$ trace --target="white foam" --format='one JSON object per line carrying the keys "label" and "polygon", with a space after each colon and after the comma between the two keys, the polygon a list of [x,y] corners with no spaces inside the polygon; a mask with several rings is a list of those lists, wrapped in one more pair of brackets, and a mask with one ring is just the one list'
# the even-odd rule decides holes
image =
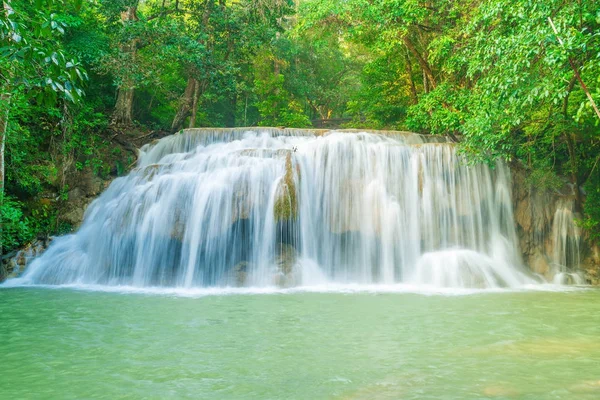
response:
{"label": "white foam", "polygon": [[458,296],[484,294],[526,292],[536,291],[541,292],[571,292],[591,289],[590,287],[582,286],[568,286],[553,284],[529,284],[518,287],[508,288],[493,288],[477,289],[438,287],[427,285],[397,284],[382,285],[346,284],[332,284],[301,286],[290,288],[282,288],[273,286],[267,287],[225,287],[191,288],[140,287],[120,285],[110,286],[106,285],[78,284],[49,285],[24,283],[17,279],[12,279],[0,285],[0,289],[5,288],[24,288],[58,290],[68,290],[122,294],[132,294],[197,298],[209,296],[254,295],[282,295],[312,293],[335,294],[412,294],[430,296],[440,295],[445,296]]}
{"label": "white foam", "polygon": [[[324,137],[311,132],[250,128],[190,133],[172,136],[146,148],[139,166],[126,177],[117,179],[89,208],[79,232],[56,239],[41,257],[33,261],[23,277],[24,283],[105,285],[143,287],[163,286],[195,291],[236,284],[268,289],[275,284],[294,285],[328,291],[336,285],[361,284],[361,289],[343,286],[339,290],[365,290],[376,283],[378,292],[388,287],[419,291],[430,286],[436,288],[520,287],[536,282],[523,272],[513,220],[509,172],[504,164],[467,166],[450,144],[421,144],[413,146],[405,135],[387,136],[362,132],[330,132]],[[276,216],[276,209],[285,209],[287,203],[295,210]]]}

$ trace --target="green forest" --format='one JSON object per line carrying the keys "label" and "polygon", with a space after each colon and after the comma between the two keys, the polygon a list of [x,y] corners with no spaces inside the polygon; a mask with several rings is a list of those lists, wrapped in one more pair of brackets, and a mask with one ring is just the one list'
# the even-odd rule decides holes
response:
{"label": "green forest", "polygon": [[74,228],[61,219],[62,206],[69,201],[69,187],[85,174],[105,178],[123,175],[136,163],[135,147],[144,142],[192,127],[275,126],[317,128],[328,121],[345,128],[394,129],[449,136],[458,143],[468,162],[493,162],[499,158],[526,168],[532,189],[549,190],[560,187],[565,180],[574,185],[581,224],[592,238],[600,239],[600,113],[595,105],[600,103],[600,3],[592,0],[470,0],[464,1],[428,0],[4,0],[0,16],[0,198],[2,225],[1,245],[5,253],[41,236],[67,232]]}

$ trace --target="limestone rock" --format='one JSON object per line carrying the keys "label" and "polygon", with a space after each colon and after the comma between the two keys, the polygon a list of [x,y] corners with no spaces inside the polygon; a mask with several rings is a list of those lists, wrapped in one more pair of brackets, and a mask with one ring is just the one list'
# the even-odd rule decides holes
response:
{"label": "limestone rock", "polygon": [[539,248],[535,248],[534,253],[528,258],[528,264],[532,271],[543,276],[547,279],[551,278],[549,275],[551,271],[550,268],[550,264],[548,259],[546,255],[541,252]]}
{"label": "limestone rock", "polygon": [[88,205],[94,200],[90,198],[85,198],[76,203],[72,203],[69,210],[61,216],[61,219],[74,227],[78,227],[83,220],[84,215]]}
{"label": "limestone rock", "polygon": [[49,237],[50,238],[39,239],[29,244],[25,247],[13,254],[15,255],[8,258],[5,265],[0,265],[0,282],[3,280],[1,276],[3,272],[4,278],[13,278],[18,276],[23,273],[32,260],[41,255],[47,248],[50,244],[53,238]]}
{"label": "limestone rock", "polygon": [[277,198],[275,202],[274,209],[275,220],[279,221],[295,219],[297,217],[298,209],[296,187],[294,171],[292,164],[291,153],[286,156],[285,170],[286,171],[284,176],[279,185],[277,192]]}
{"label": "limestone rock", "polygon": [[582,268],[586,276],[587,281],[591,284],[596,285],[600,285],[600,246],[594,245],[590,246],[588,254],[582,261]]}
{"label": "limestone rock", "polygon": [[85,195],[83,191],[83,190],[78,187],[76,187],[68,192],[68,198],[70,202],[78,202],[82,200]]}
{"label": "limestone rock", "polygon": [[[543,276],[550,282],[558,271],[558,265],[568,264],[559,268],[567,268],[566,274],[577,273],[578,262],[567,262],[555,260],[557,252],[553,229],[558,209],[574,202],[574,188],[566,180],[560,190],[550,189],[542,189],[532,184],[528,178],[528,173],[523,166],[513,164],[511,168],[513,183],[512,192],[515,224],[523,259],[532,271]],[[588,280],[596,279],[593,266],[585,271],[588,273]],[[594,265],[593,261],[583,261],[581,266]],[[585,243],[581,243],[580,249],[585,248]],[[577,220],[577,214],[573,213],[573,219]],[[569,238],[574,234],[569,233]]]}

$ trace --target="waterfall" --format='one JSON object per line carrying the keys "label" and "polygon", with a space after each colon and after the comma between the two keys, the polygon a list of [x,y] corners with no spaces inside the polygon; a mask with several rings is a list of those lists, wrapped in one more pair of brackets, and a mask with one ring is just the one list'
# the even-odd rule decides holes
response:
{"label": "waterfall", "polygon": [[554,275],[554,282],[560,284],[574,283],[577,284],[584,284],[585,280],[576,272],[579,268],[580,264],[580,251],[581,231],[575,222],[575,218],[573,210],[574,206],[574,200],[560,200],[557,205],[552,224],[552,267]]}
{"label": "waterfall", "polygon": [[522,269],[512,213],[509,170],[500,162],[493,169],[485,165],[466,165],[446,139],[399,132],[324,131],[263,128],[231,129],[191,129],[143,147],[138,165],[128,176],[119,178],[88,208],[81,228],[76,233],[55,239],[44,255],[34,260],[22,279],[23,283],[198,287],[221,286],[289,286],[325,284],[388,284],[403,283],[441,287],[515,287],[533,282]]}

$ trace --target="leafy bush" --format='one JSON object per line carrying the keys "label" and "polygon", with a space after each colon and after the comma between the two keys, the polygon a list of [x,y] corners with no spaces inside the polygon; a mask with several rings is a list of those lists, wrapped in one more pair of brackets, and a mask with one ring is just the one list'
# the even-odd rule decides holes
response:
{"label": "leafy bush", "polygon": [[587,195],[584,206],[584,210],[585,218],[583,222],[583,227],[589,232],[590,237],[593,241],[600,242],[600,171],[597,167],[584,186]]}
{"label": "leafy bush", "polygon": [[29,222],[25,217],[23,211],[23,204],[10,197],[6,197],[0,209],[0,213],[2,220],[2,240],[3,248],[9,251],[23,245],[32,239],[35,234],[31,228]]}
{"label": "leafy bush", "polygon": [[548,168],[540,168],[532,171],[528,176],[526,180],[527,184],[536,188],[540,190],[559,190],[563,186],[564,182],[552,169]]}

